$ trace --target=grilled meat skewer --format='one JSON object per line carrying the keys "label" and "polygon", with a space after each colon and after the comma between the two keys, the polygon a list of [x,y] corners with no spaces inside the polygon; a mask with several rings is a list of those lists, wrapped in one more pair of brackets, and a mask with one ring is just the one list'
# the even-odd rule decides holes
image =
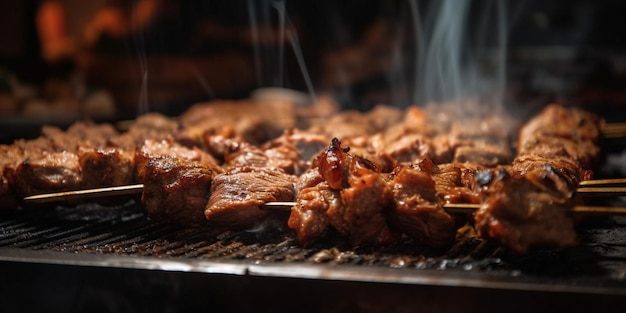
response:
{"label": "grilled meat skewer", "polygon": [[[115,159],[132,155],[133,182],[144,183],[144,205],[150,217],[193,226],[203,225],[207,219],[243,228],[247,223],[224,217],[224,210],[212,210],[206,203],[218,204],[220,189],[235,197],[235,190],[227,188],[218,189],[212,183],[219,180],[222,187],[233,185],[252,186],[258,182],[274,181],[283,182],[285,187],[258,198],[266,202],[291,200],[281,190],[292,190],[292,197],[308,197],[312,204],[321,205],[320,223],[347,237],[355,244],[390,244],[403,234],[435,246],[448,244],[454,233],[453,219],[441,206],[446,203],[497,203],[492,196],[516,185],[507,181],[520,181],[521,186],[537,193],[544,192],[563,201],[560,205],[567,207],[576,204],[571,198],[577,185],[589,172],[579,171],[582,166],[591,166],[595,160],[596,136],[587,136],[584,129],[596,127],[584,118],[574,120],[578,124],[548,132],[541,132],[546,123],[539,123],[520,135],[519,154],[510,166],[511,148],[507,144],[511,131],[497,132],[502,127],[483,122],[475,133],[456,126],[453,120],[437,117],[443,123],[433,127],[419,109],[411,109],[403,116],[392,113],[384,123],[376,124],[371,116],[364,119],[351,115],[355,122],[349,125],[367,124],[367,128],[352,126],[359,131],[343,135],[352,150],[347,152],[337,141],[310,162],[300,151],[303,143],[315,151],[337,124],[331,122],[317,138],[307,142],[298,130],[289,130],[280,137],[259,146],[247,142],[226,130],[200,128],[182,138],[180,125],[163,123],[165,127],[147,128],[143,136],[121,134],[97,145],[97,149],[112,149],[112,153],[102,153],[84,160],[98,160],[103,156],[104,162],[91,161],[92,173],[97,173],[98,164],[111,169]],[[21,197],[40,192],[50,187],[42,183],[40,190],[28,190],[14,170],[9,170],[10,184],[15,182]],[[59,153],[78,154],[80,150],[63,140],[50,140]],[[81,189],[84,166],[68,158],[77,167],[75,187],[64,186],[50,191]],[[257,220],[259,203],[253,201],[243,205],[250,221]],[[576,127],[576,133],[557,149],[547,149],[556,143],[553,137],[568,137],[564,130]],[[24,173],[31,168],[46,168],[45,163],[22,162],[16,166]],[[244,195],[239,195],[244,202],[255,198],[254,192],[263,192],[262,188],[253,188]],[[578,150],[574,138],[582,138],[589,149]],[[61,177],[67,173],[62,164],[52,177]],[[498,235],[492,236],[487,228],[482,235],[499,240]],[[304,235],[301,241],[306,244],[314,236]],[[165,138],[150,141],[153,132]],[[535,243],[521,244],[520,252]],[[193,123],[188,121],[182,130],[189,130]],[[233,205],[231,213],[237,216],[237,206]],[[558,117],[567,120],[567,110]],[[280,174],[268,173],[269,169],[277,169]],[[464,162],[446,165],[441,162]],[[153,147],[163,146],[160,153]],[[551,185],[542,184],[546,177]],[[550,151],[545,155],[539,155],[540,151]],[[508,174],[500,179],[500,172]],[[177,214],[173,220],[169,214]]]}

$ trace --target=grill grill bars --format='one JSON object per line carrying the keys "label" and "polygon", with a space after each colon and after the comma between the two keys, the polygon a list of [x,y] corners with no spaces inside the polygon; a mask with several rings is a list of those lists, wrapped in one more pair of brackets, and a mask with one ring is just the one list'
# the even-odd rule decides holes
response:
{"label": "grill grill bars", "polygon": [[[16,251],[33,252],[51,252],[54,258],[83,255],[102,260],[119,257],[129,258],[124,262],[188,262],[216,262],[223,264],[286,266],[284,274],[295,266],[317,266],[335,271],[358,271],[350,279],[360,280],[377,271],[400,270],[402,274],[393,279],[398,281],[430,271],[450,272],[456,275],[472,274],[487,279],[498,278],[514,282],[519,279],[541,283],[558,281],[564,285],[587,286],[591,288],[617,286],[614,291],[626,293],[626,217],[602,218],[580,229],[581,246],[565,251],[536,251],[524,257],[510,256],[495,244],[470,236],[458,239],[453,246],[445,250],[438,250],[417,246],[408,240],[391,247],[368,247],[352,248],[345,242],[327,242],[308,248],[298,246],[289,230],[284,228],[284,222],[269,222],[258,229],[238,232],[215,229],[181,229],[149,221],[138,204],[132,202],[115,208],[103,207],[93,204],[42,210],[9,210],[0,212],[0,260],[11,260],[10,254]],[[273,275],[284,273],[279,269]]]}

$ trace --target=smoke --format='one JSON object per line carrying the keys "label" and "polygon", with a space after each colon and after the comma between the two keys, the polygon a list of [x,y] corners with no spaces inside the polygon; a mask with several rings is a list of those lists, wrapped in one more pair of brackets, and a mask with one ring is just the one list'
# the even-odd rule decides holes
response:
{"label": "smoke", "polygon": [[[130,22],[131,24],[131,29],[137,29],[137,31],[133,33],[132,40],[133,47],[136,52],[141,76],[141,83],[138,98],[137,114],[140,115],[149,112],[148,85],[149,74],[145,41],[145,36],[143,27],[137,27],[139,21],[135,20],[136,14],[130,14],[131,18]],[[136,9],[136,3],[130,2],[130,9],[131,12]]]}
{"label": "smoke", "polygon": [[458,106],[469,102],[468,99],[491,105],[497,109],[502,107],[506,85],[507,36],[508,32],[507,19],[507,0],[486,0],[482,1],[460,0],[445,0],[433,2],[423,16],[419,4],[416,0],[409,0],[409,6],[414,22],[415,39],[417,46],[417,56],[413,102],[418,103],[435,103],[448,102]]}

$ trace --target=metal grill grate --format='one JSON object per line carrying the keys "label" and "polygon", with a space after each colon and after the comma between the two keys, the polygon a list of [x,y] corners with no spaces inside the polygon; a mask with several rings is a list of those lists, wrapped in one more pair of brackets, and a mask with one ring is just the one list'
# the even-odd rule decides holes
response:
{"label": "metal grill grate", "polygon": [[[104,260],[108,258],[125,257],[125,264],[149,260],[154,263],[174,261],[183,263],[214,262],[218,264],[288,266],[283,269],[276,267],[271,275],[286,275],[293,276],[293,266],[316,266],[325,270],[331,269],[340,276],[355,280],[372,280],[371,274],[384,270],[387,282],[399,282],[431,272],[452,273],[463,279],[464,275],[472,275],[473,279],[504,280],[512,283],[516,282],[597,288],[601,287],[619,293],[626,293],[626,219],[616,217],[597,220],[580,229],[581,246],[568,250],[540,250],[523,257],[510,256],[496,245],[470,236],[459,239],[450,249],[438,250],[418,246],[409,240],[390,247],[368,247],[350,248],[347,243],[338,241],[322,243],[305,249],[297,245],[291,232],[283,226],[284,222],[270,222],[262,228],[239,232],[216,229],[182,229],[149,221],[138,204],[130,203],[118,207],[103,207],[93,204],[80,205],[76,207],[58,207],[53,209],[7,210],[0,212],[0,260],[13,260],[11,254],[26,252],[54,252],[45,256],[47,261],[70,263],[76,255],[88,255],[90,260]],[[309,271],[307,275],[314,273],[312,278],[322,278],[321,273]],[[99,265],[116,263],[97,262]]]}

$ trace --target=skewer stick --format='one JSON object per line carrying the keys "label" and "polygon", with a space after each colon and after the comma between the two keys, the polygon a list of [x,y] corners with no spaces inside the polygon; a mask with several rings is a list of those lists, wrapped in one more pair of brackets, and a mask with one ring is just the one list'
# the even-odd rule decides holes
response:
{"label": "skewer stick", "polygon": [[[103,197],[127,195],[142,193],[143,188],[143,184],[131,185],[90,189],[43,194],[26,197],[22,200],[26,204],[37,204],[73,200],[80,200]],[[577,192],[585,196],[619,196],[626,195],[626,187],[596,187],[599,186],[605,186],[626,185],[626,178],[621,178],[617,179],[605,179],[584,181],[579,184],[583,187],[577,188]]]}
{"label": "skewer stick", "polygon": [[29,204],[37,204],[73,200],[80,200],[94,198],[114,196],[129,195],[141,193],[143,189],[143,184],[138,184],[134,185],[128,185],[122,186],[80,190],[45,194],[31,196],[23,198],[23,202]]}
{"label": "skewer stick", "polygon": [[[130,195],[139,193],[144,189],[142,184],[102,188],[37,195],[24,198],[24,202],[32,204],[53,202],[65,200],[73,200],[109,196]],[[571,213],[591,215],[626,215],[626,207],[612,207],[590,206],[576,206],[571,209]],[[461,214],[471,213],[480,208],[481,204],[445,204],[444,209],[450,213]],[[292,207],[296,205],[296,202],[268,202],[261,206],[261,208],[267,210],[286,211],[290,211]],[[606,188],[579,188],[579,193],[581,189],[588,194],[598,194],[603,192],[591,191],[595,189],[608,189]],[[608,190],[618,189],[621,194],[626,194],[626,188],[613,188]]]}
{"label": "skewer stick", "polygon": [[588,180],[580,182],[579,186],[583,187],[590,186],[619,186],[621,185],[626,186],[626,178],[616,178],[614,179],[602,179]]}
{"label": "skewer stick", "polygon": [[[592,206],[576,206],[571,208],[570,212],[578,214],[593,215],[626,215],[626,207],[614,207]],[[479,204],[444,204],[443,208],[449,213],[458,214],[467,214],[472,213],[479,209],[481,205]],[[261,209],[283,211],[290,211],[292,207],[296,205],[296,202],[270,202],[263,205]]]}
{"label": "skewer stick", "polygon": [[626,195],[626,187],[582,187],[577,189],[577,193],[578,193],[584,196],[591,197],[601,197],[618,196],[622,196]]}
{"label": "skewer stick", "polygon": [[602,129],[602,132],[605,138],[618,138],[626,136],[626,123],[610,123],[605,125]]}

